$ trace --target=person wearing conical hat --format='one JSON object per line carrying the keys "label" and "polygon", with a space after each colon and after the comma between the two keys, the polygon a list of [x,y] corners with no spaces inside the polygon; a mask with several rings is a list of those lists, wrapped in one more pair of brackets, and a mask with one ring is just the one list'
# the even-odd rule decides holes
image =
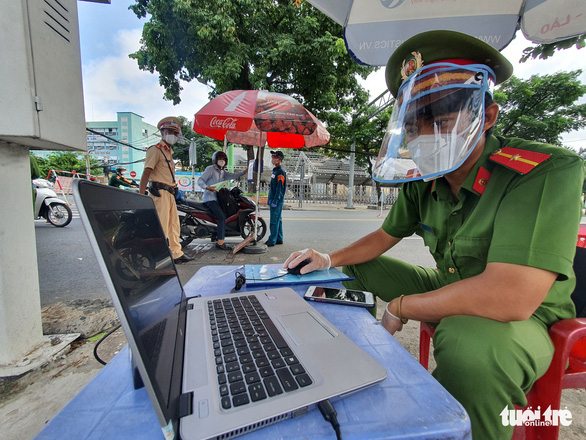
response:
{"label": "person wearing conical hat", "polygon": [[179,242],[180,232],[180,223],[175,198],[178,191],[174,170],[173,153],[173,145],[178,141],[182,142],[183,138],[181,134],[181,121],[175,117],[167,117],[160,120],[157,126],[160,132],[162,141],[148,148],[146,155],[144,168],[139,187],[139,192],[145,195],[148,183],[148,193],[153,200],[163,229],[168,240],[175,264],[181,264],[193,260],[193,257],[184,254]]}
{"label": "person wearing conical hat", "polygon": [[[582,160],[573,151],[539,143],[491,134],[500,109],[492,99],[494,87],[512,75],[512,65],[498,51],[478,39],[458,32],[437,30],[423,33],[406,40],[391,56],[386,67],[386,82],[396,101],[373,174],[379,182],[403,183],[402,190],[381,228],[345,248],[328,255],[309,249],[292,253],[283,266],[293,268],[302,260],[311,260],[302,273],[339,266],[355,280],[344,282],[346,288],[370,291],[387,303],[381,323],[392,335],[410,319],[434,324],[435,377],[463,406],[470,417],[473,439],[511,439],[514,425],[501,414],[527,405],[526,393],[547,370],[554,354],[547,328],[558,320],[575,317],[575,309],[570,296],[576,283],[572,266],[581,216]],[[436,262],[435,268],[424,268],[382,255],[412,233],[421,236]]]}

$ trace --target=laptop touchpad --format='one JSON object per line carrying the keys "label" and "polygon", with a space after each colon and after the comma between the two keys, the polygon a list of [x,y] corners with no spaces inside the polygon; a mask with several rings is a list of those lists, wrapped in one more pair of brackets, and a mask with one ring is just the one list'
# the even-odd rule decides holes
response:
{"label": "laptop touchpad", "polygon": [[281,316],[281,321],[289,334],[298,345],[315,343],[331,339],[335,336],[319,322],[308,312],[304,312],[294,314]]}

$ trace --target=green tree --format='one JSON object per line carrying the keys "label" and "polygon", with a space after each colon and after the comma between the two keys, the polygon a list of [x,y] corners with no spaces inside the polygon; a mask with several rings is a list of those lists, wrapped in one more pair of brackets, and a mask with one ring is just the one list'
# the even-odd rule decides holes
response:
{"label": "green tree", "polygon": [[189,157],[189,148],[192,141],[196,141],[196,162],[195,171],[203,171],[208,166],[212,164],[211,159],[214,152],[222,150],[222,143],[216,140],[212,140],[208,137],[200,135],[192,130],[188,120],[182,116],[178,116],[182,124],[182,133],[185,140],[185,144],[178,144],[174,146],[174,158],[180,160],[183,168],[191,169]]}
{"label": "green tree", "polygon": [[[340,112],[332,114],[328,127],[331,137],[328,147],[319,149],[326,155],[340,159],[350,155],[352,143],[355,143],[355,164],[366,170],[371,176],[375,160],[378,155],[390,116],[393,107],[387,107],[378,114],[372,118],[376,108],[369,107],[363,95],[361,102],[359,98],[355,99],[360,103],[356,109],[346,107]],[[377,191],[380,197],[380,183],[376,182]]]}
{"label": "green tree", "polygon": [[524,62],[530,59],[546,59],[553,55],[557,51],[564,50],[573,47],[580,49],[584,48],[586,45],[586,34],[579,35],[581,36],[560,41],[556,43],[544,44],[530,47],[523,49],[523,55],[520,60],[520,62]]}
{"label": "green tree", "polygon": [[[47,176],[50,170],[73,171],[85,174],[86,172],[86,160],[85,155],[73,152],[56,152],[49,154],[47,158],[38,157],[37,160],[43,178]],[[96,175],[102,173],[102,168],[98,161],[90,156],[90,173]]]}
{"label": "green tree", "polygon": [[356,93],[365,93],[356,76],[366,78],[375,68],[358,65],[348,54],[342,38],[343,28],[305,1],[298,7],[290,0],[137,0],[131,7],[138,17],[149,16],[149,21],[144,25],[140,49],[129,56],[136,59],[140,68],[152,72],[158,72],[160,84],[165,88],[165,98],[176,103],[180,102],[180,80],[187,81],[196,80],[211,87],[210,98],[233,89],[261,89],[288,94],[295,97],[321,119],[327,117],[322,112],[333,109],[337,110],[350,104]]}
{"label": "green tree", "polygon": [[[327,125],[340,109],[356,106],[356,100],[368,94],[358,82],[358,77],[366,78],[375,68],[358,65],[348,54],[342,37],[344,28],[306,2],[297,7],[292,0],[137,0],[131,8],[139,18],[149,16],[149,21],[144,25],[140,49],[129,57],[136,59],[140,69],[159,73],[159,82],[165,89],[164,98],[176,103],[180,102],[181,81],[196,80],[211,87],[210,98],[231,90],[265,90],[287,94],[297,99]],[[247,160],[254,159],[254,149],[250,145],[247,149]],[[248,191],[255,190],[252,183]]]}
{"label": "green tree", "polygon": [[570,72],[560,72],[550,75],[534,75],[527,80],[522,80],[514,76],[500,86],[494,96],[495,102],[501,107],[494,133],[562,146],[561,134],[576,130],[586,127],[586,104],[577,104],[578,99],[586,94],[586,85],[582,84],[578,78],[581,74],[581,69]]}

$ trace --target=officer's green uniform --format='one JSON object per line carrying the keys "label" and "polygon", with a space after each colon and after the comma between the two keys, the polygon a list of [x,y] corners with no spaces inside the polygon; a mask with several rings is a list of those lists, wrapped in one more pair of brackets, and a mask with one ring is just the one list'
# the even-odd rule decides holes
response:
{"label": "officer's green uniform", "polygon": [[486,143],[485,150],[459,191],[457,204],[453,200],[447,182],[442,178],[429,182],[418,181],[405,183],[397,201],[381,227],[392,236],[400,238],[416,234],[422,237],[437,263],[437,269],[418,267],[384,256],[363,264],[344,268],[355,280],[344,283],[349,288],[370,291],[387,302],[399,296],[431,291],[456,281],[481,274],[489,261],[532,266],[561,274],[543,303],[529,320],[505,323],[469,316],[456,316],[442,319],[434,336],[435,357],[438,366],[433,375],[463,404],[470,416],[474,432],[476,424],[481,424],[481,431],[496,439],[511,438],[512,427],[503,427],[498,414],[508,405],[526,406],[525,394],[549,366],[553,353],[553,347],[546,328],[558,320],[576,316],[570,296],[575,284],[572,266],[581,214],[580,195],[583,180],[582,161],[576,154],[568,150],[522,140],[490,136]]}
{"label": "officer's green uniform", "polygon": [[[582,159],[569,150],[522,140],[488,136],[483,152],[459,190],[456,203],[444,178],[425,182],[421,180],[404,183],[398,199],[381,228],[392,237],[403,238],[416,233],[422,237],[436,261],[437,268],[423,268],[384,256],[362,264],[346,267],[343,271],[356,279],[344,283],[348,288],[371,291],[386,302],[403,295],[428,292],[457,281],[480,275],[491,261],[536,267],[560,274],[541,305],[529,320],[504,323],[474,316],[452,316],[440,320],[434,336],[434,354],[437,364],[434,376],[466,409],[470,417],[474,440],[511,438],[513,427],[503,425],[499,415],[506,406],[526,405],[525,395],[536,380],[546,372],[553,354],[553,346],[547,332],[548,326],[560,319],[573,317],[575,313],[570,297],[575,284],[572,266],[581,214],[580,198],[583,179]],[[512,75],[512,66],[499,52],[473,37],[450,31],[430,31],[408,39],[392,54],[386,69],[386,80],[390,91],[396,97],[403,81],[423,66],[441,62],[456,64],[481,64],[492,68],[496,85]],[[415,58],[414,67],[408,62]]]}

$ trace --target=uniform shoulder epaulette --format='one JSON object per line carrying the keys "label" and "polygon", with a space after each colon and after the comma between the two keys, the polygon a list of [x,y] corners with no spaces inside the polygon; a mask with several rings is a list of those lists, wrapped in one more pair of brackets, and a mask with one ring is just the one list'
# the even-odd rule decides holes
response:
{"label": "uniform shoulder epaulette", "polygon": [[160,143],[155,144],[148,148],[155,147],[159,149],[163,148],[163,149],[167,150],[169,149],[167,145],[163,142],[158,142]]}
{"label": "uniform shoulder epaulette", "polygon": [[421,175],[416,167],[407,171],[405,178],[409,179],[410,178],[421,177]]}
{"label": "uniform shoulder epaulette", "polygon": [[526,174],[551,157],[551,154],[537,152],[509,147],[504,147],[493,152],[490,157],[491,161],[498,163],[523,175]]}

